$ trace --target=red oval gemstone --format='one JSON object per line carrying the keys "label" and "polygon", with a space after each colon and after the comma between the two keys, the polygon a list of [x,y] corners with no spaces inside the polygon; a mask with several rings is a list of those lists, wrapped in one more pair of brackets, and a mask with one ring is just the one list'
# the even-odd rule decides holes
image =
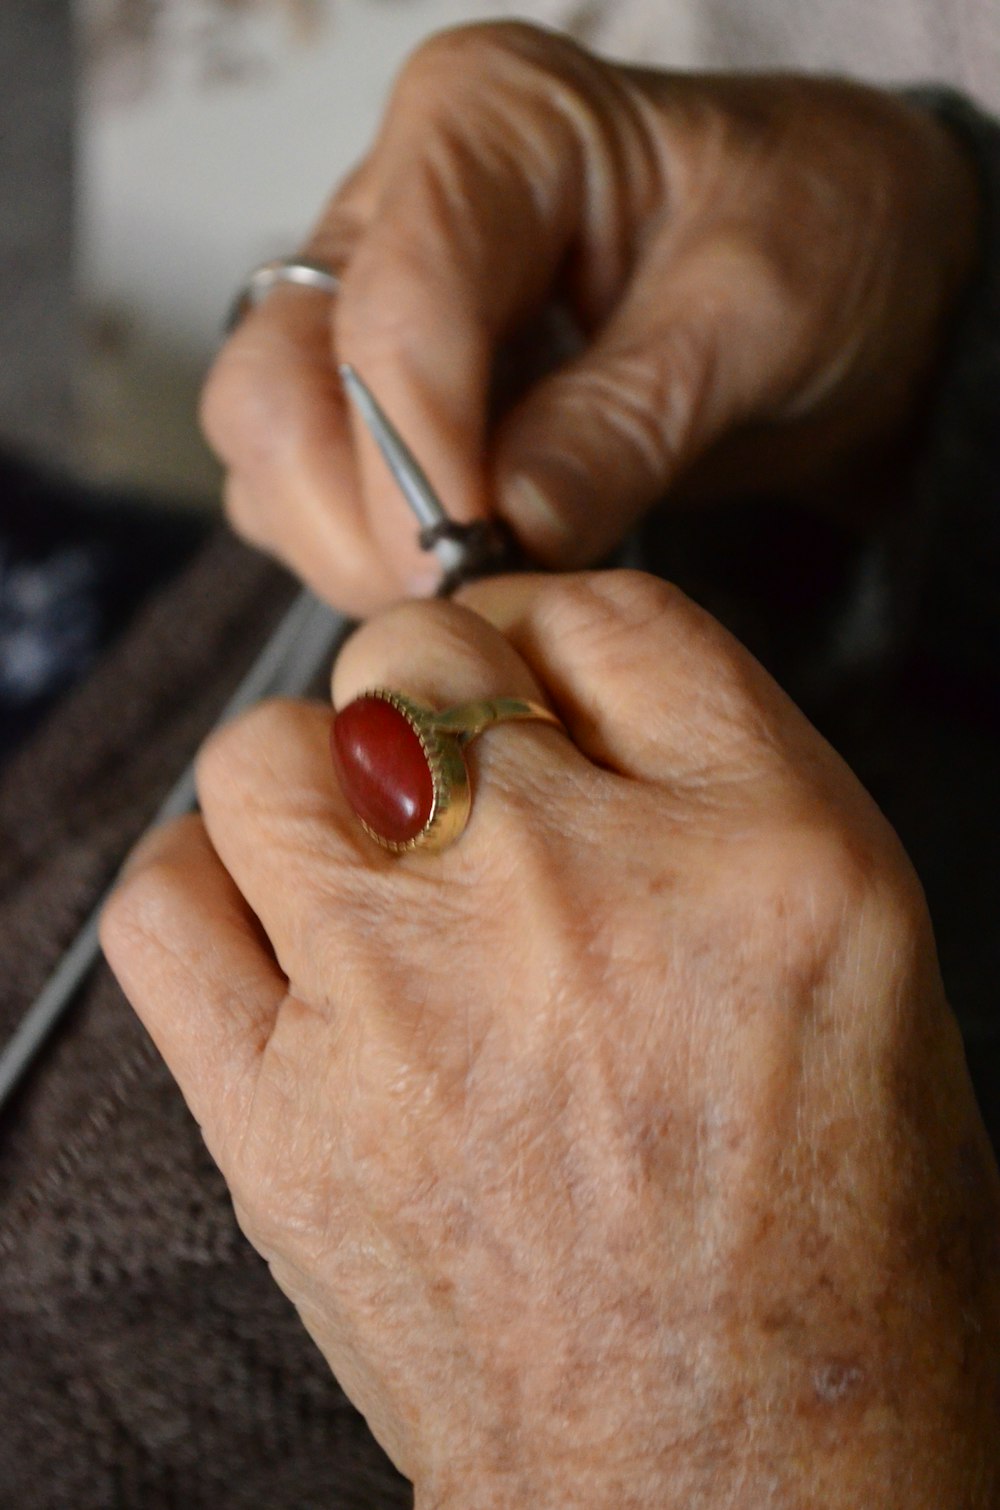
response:
{"label": "red oval gemstone", "polygon": [[331,733],[331,752],[342,788],[353,809],[372,830],[391,843],[404,844],[415,838],[429,822],[435,802],[432,774],[421,741],[406,717],[388,701],[368,695],[358,698],[335,715]]}

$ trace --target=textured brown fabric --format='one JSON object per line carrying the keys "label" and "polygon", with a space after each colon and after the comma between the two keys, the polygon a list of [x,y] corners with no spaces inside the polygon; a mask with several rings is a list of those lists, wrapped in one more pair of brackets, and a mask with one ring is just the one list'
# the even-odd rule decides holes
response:
{"label": "textured brown fabric", "polygon": [[[0,1505],[18,1510],[170,1510],[398,1506],[412,1497],[334,1382],[320,1355],[236,1226],[226,1191],[174,1083],[103,965],[0,1126]],[[215,716],[292,594],[288,578],[222,535],[156,603],[6,774],[0,795],[0,1042],[6,1038]]]}

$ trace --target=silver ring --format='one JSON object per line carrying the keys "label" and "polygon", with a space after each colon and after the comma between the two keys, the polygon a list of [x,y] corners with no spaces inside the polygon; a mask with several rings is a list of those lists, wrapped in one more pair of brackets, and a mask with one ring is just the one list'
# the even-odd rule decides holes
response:
{"label": "silver ring", "polygon": [[279,284],[290,284],[331,295],[339,291],[340,275],[330,266],[321,262],[297,257],[285,257],[271,260],[253,270],[242,285],[233,302],[225,323],[225,334],[230,334],[250,310],[255,307]]}

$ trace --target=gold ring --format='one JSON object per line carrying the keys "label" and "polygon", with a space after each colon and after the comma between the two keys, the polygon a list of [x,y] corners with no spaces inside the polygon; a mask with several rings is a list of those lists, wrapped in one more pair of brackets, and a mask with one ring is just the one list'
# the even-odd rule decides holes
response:
{"label": "gold ring", "polygon": [[564,729],[557,716],[537,703],[515,698],[483,699],[435,712],[397,692],[377,687],[360,695],[334,716],[330,737],[332,757],[342,790],[367,833],[382,847],[399,854],[419,847],[438,852],[454,842],[466,828],[471,807],[471,790],[464,750],[477,736],[496,724],[517,721],[537,721]]}

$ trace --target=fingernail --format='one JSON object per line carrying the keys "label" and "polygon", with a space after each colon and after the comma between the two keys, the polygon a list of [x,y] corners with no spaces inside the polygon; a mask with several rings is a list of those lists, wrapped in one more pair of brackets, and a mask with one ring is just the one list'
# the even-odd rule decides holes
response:
{"label": "fingernail", "polygon": [[593,483],[585,467],[574,459],[557,453],[532,458],[512,478],[505,490],[505,513],[519,535],[537,548],[559,555],[573,539],[576,533],[575,521],[586,512],[588,498],[592,497]]}
{"label": "fingernail", "polygon": [[443,576],[442,568],[437,561],[433,560],[414,569],[407,581],[407,590],[410,596],[418,598],[434,597],[440,587]]}

